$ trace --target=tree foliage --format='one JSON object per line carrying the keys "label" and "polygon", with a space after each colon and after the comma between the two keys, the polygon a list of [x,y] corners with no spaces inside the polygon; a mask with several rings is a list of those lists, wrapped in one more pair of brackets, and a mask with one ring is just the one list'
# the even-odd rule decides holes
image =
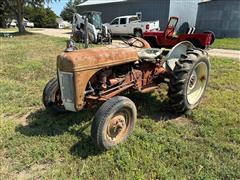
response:
{"label": "tree foliage", "polygon": [[65,7],[64,8],[60,15],[65,21],[72,22],[73,14],[77,12],[76,5],[80,4],[81,0],[69,0]]}
{"label": "tree foliage", "polygon": [[4,27],[6,27],[7,20],[12,17],[11,16],[10,10],[6,3],[5,2],[1,2],[3,3],[0,3],[0,27],[6,28]]}
{"label": "tree foliage", "polygon": [[[10,12],[14,14],[18,23],[18,28],[20,33],[21,33],[25,32],[25,28],[23,24],[24,12],[24,7],[28,5],[32,5],[33,7],[37,7],[41,6],[46,2],[48,3],[52,1],[53,0],[1,0],[1,3],[5,3],[6,7],[9,8]],[[58,0],[54,0],[56,1]]]}
{"label": "tree foliage", "polygon": [[56,19],[57,17],[55,13],[49,8],[44,8],[44,6],[36,7],[34,8],[33,6],[29,5],[24,8],[24,12],[25,18],[26,18],[30,21],[34,22],[35,27],[42,28],[53,28],[57,27]]}

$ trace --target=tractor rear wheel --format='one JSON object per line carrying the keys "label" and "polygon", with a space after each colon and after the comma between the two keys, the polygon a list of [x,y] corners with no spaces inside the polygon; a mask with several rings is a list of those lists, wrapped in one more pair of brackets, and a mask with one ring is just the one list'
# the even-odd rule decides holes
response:
{"label": "tractor rear wheel", "polygon": [[43,92],[43,98],[42,96],[43,103],[46,109],[50,109],[48,110],[58,113],[64,113],[68,111],[64,108],[64,107],[62,103],[61,97],[60,90],[57,78],[54,78],[50,80],[46,85]]}
{"label": "tractor rear wheel", "polygon": [[109,100],[104,103],[99,109],[96,114],[92,124],[91,131],[91,135],[94,142],[99,149],[104,150],[109,149],[115,146],[120,143],[124,142],[127,138],[132,132],[137,118],[137,111],[134,103],[129,99],[125,97],[120,96],[116,96]]}
{"label": "tractor rear wheel", "polygon": [[176,65],[173,71],[173,75],[171,79],[170,79],[168,95],[169,97],[169,101],[171,105],[175,111],[181,113],[194,108],[199,104],[202,97],[205,91],[208,81],[209,77],[210,65],[205,51],[201,50],[191,50],[187,52],[187,55],[182,55],[180,59],[176,63]]}

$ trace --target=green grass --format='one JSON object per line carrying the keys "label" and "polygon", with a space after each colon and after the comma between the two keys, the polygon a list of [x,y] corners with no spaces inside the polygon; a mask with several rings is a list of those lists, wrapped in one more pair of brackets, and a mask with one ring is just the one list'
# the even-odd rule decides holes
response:
{"label": "green grass", "polygon": [[16,28],[10,27],[12,28],[0,28],[0,33],[11,32],[17,32],[19,30]]}
{"label": "green grass", "polygon": [[31,178],[53,179],[167,179],[240,179],[240,107],[240,86],[239,82],[240,76],[239,62],[229,59],[214,57],[211,61],[212,67],[210,83],[201,105],[196,109],[177,119],[169,113],[165,87],[162,91],[149,94],[133,94],[128,96],[138,105],[138,121],[133,134],[125,143],[107,152],[101,152],[94,147],[90,137],[90,123],[96,109],[56,116],[42,108],[41,97],[45,83],[55,75],[56,56],[65,48],[65,39],[38,35],[27,35],[25,36],[18,36],[11,39],[5,38],[0,39],[0,115],[0,179],[15,178],[24,179]]}
{"label": "green grass", "polygon": [[224,38],[222,39],[216,39],[214,43],[211,47],[212,48],[226,49],[239,50],[240,50],[240,38]]}

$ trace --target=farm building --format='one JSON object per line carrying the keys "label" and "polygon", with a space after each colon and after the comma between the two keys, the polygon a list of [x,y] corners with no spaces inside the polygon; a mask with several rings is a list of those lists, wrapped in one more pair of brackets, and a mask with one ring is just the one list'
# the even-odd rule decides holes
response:
{"label": "farm building", "polygon": [[210,1],[200,2],[199,5],[198,12],[197,16],[196,27],[199,31],[202,31],[207,29],[212,31],[215,33],[217,37],[240,37],[240,0],[208,0]]}
{"label": "farm building", "polygon": [[180,17],[180,21],[179,25],[184,22],[188,22],[190,26],[195,26],[196,19],[199,0],[142,0],[88,0],[78,5],[78,11],[80,14],[85,11],[98,11],[102,12],[103,22],[110,22],[114,18],[118,16],[130,15],[134,15],[137,13],[141,15],[143,21],[147,21],[158,20],[160,21],[160,29],[164,29],[167,23],[170,16],[176,16]]}

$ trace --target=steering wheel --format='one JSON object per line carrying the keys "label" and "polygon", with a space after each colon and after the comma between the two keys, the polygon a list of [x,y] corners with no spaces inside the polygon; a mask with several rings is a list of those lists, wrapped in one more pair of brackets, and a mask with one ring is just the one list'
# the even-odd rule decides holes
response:
{"label": "steering wheel", "polygon": [[122,37],[120,37],[123,42],[128,45],[132,47],[141,48],[145,47],[145,45],[143,41],[139,38],[135,37],[131,37],[130,39],[126,39],[121,36]]}

